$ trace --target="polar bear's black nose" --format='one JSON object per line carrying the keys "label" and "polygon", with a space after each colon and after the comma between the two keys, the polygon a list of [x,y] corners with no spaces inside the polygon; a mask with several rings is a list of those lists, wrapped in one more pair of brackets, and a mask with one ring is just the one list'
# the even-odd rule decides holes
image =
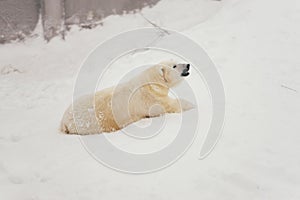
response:
{"label": "polar bear's black nose", "polygon": [[190,65],[190,64],[186,64],[188,65],[186,66],[189,71]]}

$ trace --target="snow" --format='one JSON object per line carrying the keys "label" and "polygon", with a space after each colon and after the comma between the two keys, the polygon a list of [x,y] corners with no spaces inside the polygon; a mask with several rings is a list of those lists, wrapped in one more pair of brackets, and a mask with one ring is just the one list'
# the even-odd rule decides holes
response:
{"label": "snow", "polygon": [[[210,2],[194,0],[163,0],[152,8],[145,8],[142,12],[143,16],[160,26],[180,31],[204,47],[216,65],[223,79],[226,96],[226,120],[222,138],[211,155],[202,161],[198,159],[202,140],[201,134],[182,158],[170,167],[155,173],[140,175],[133,175],[117,172],[98,163],[83,148],[78,136],[67,136],[59,133],[58,129],[60,120],[64,111],[71,101],[73,88],[80,65],[92,49],[101,42],[122,31],[151,25],[139,14],[107,17],[103,26],[90,30],[77,31],[74,27],[63,42],[59,37],[46,44],[40,37],[29,39],[21,43],[7,44],[0,46],[0,119],[1,123],[0,146],[0,199],[151,199],[289,199],[300,199],[300,159],[299,155],[300,83],[299,53],[300,49],[300,4],[297,0],[279,1],[240,0],[214,1]],[[202,116],[211,116],[206,100],[199,106],[203,111]],[[119,140],[125,136],[117,135],[112,136],[125,148],[127,143]],[[175,122],[178,118],[170,115],[167,119]],[[126,61],[122,73],[124,73],[130,63]],[[138,57],[136,63],[145,61]],[[208,119],[204,119],[204,129]],[[159,148],[160,144],[154,147]]]}

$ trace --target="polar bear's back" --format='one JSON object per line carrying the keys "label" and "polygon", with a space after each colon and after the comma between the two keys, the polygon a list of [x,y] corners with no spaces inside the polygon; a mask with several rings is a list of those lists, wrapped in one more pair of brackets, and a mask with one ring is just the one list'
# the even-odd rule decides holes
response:
{"label": "polar bear's back", "polygon": [[112,88],[108,88],[96,93],[97,94],[87,95],[83,96],[73,102],[68,108],[65,112],[61,124],[61,131],[65,133],[72,134],[93,134],[103,132],[109,132],[107,123],[113,124],[112,120],[107,116],[111,116],[111,109],[108,105],[108,102],[110,102],[111,96]]}

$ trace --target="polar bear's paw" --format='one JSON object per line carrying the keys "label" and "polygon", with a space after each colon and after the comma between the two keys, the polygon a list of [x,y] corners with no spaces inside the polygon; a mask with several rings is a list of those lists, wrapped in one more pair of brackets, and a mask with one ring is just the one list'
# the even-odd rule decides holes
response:
{"label": "polar bear's paw", "polygon": [[196,108],[196,106],[190,102],[186,100],[182,99],[179,99],[180,103],[180,106],[182,111],[186,111]]}

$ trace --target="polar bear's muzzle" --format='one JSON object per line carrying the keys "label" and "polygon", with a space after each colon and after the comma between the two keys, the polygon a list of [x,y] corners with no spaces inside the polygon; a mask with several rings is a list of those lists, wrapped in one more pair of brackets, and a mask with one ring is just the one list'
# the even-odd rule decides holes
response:
{"label": "polar bear's muzzle", "polygon": [[181,76],[185,77],[189,75],[191,73],[188,72],[190,68],[190,64],[184,64],[184,67],[181,73]]}
{"label": "polar bear's muzzle", "polygon": [[189,75],[190,73],[188,72],[190,68],[190,64],[177,64],[173,66],[173,70],[174,69],[178,72],[179,72],[181,76],[185,77]]}

